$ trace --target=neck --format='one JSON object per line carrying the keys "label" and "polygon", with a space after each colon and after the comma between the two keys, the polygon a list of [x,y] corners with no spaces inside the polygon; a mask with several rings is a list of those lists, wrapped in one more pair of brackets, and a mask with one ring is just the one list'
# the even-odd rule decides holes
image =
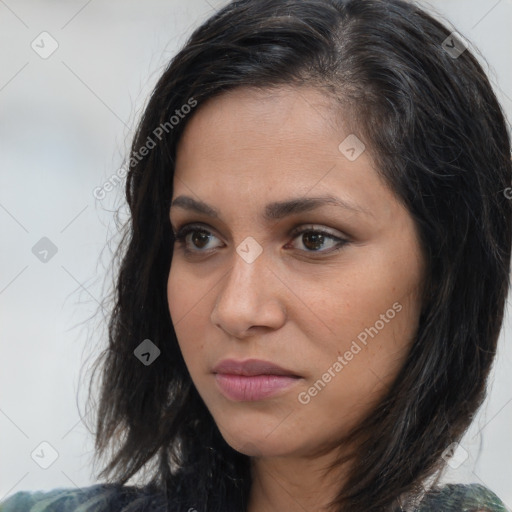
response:
{"label": "neck", "polygon": [[313,460],[306,458],[274,457],[251,458],[251,467],[252,481],[247,512],[295,512],[302,510],[320,512],[335,512],[326,506],[336,495],[343,484],[345,478],[338,469],[335,477],[334,472],[327,474],[325,468],[329,461],[325,458]]}

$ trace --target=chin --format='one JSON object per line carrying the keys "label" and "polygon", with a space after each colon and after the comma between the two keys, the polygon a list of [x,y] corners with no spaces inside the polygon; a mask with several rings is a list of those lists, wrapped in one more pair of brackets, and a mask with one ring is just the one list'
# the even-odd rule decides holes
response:
{"label": "chin", "polygon": [[251,437],[247,436],[243,438],[238,437],[235,439],[225,439],[228,444],[235,450],[245,455],[252,457],[275,457],[288,455],[292,448],[284,445],[281,439],[270,440],[268,439]]}
{"label": "chin", "polygon": [[[273,428],[264,428],[267,427],[260,422],[252,420],[249,425],[239,426],[225,425],[222,427],[217,423],[220,432],[227,444],[237,451],[251,457],[273,457],[286,455],[294,451],[295,447],[291,442],[297,441],[290,437],[290,435],[283,436],[283,432],[277,430],[273,432]],[[265,433],[270,431],[270,435]]]}

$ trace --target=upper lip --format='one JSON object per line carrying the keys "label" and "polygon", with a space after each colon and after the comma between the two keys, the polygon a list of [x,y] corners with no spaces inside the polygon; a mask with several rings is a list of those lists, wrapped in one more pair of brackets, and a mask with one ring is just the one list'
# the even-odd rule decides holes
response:
{"label": "upper lip", "polygon": [[267,375],[278,375],[300,377],[292,371],[288,370],[268,361],[253,359],[243,361],[239,361],[232,359],[224,359],[213,368],[213,373],[218,373],[240,375],[246,376]]}

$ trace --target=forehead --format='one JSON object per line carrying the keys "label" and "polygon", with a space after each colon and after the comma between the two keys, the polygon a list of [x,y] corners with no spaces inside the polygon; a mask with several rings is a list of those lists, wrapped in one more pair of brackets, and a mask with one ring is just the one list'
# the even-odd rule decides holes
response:
{"label": "forehead", "polygon": [[[245,87],[238,88],[209,99],[196,110],[188,122],[178,146],[178,158],[183,153],[208,156],[214,158],[219,155],[219,143],[222,143],[222,154],[226,153],[228,148],[237,156],[242,151],[248,152],[252,149],[261,152],[266,149],[278,149],[285,143],[289,145],[305,144],[314,148],[318,148],[319,139],[332,146],[339,137],[339,116],[335,115],[334,103],[318,90],[311,88],[296,88],[287,86],[265,90]],[[327,140],[326,135],[331,135],[331,140]]]}
{"label": "forehead", "polygon": [[240,88],[210,99],[200,106],[188,121],[177,149],[174,185],[174,196],[182,195],[193,196],[211,204],[223,204],[243,201],[253,205],[263,194],[268,201],[310,196],[334,195],[366,209],[393,198],[385,194],[368,152],[364,151],[357,159],[351,161],[340,151],[340,145],[350,134],[342,127],[349,124],[339,120],[342,115],[329,98],[314,88],[287,88],[259,90],[249,88]]}

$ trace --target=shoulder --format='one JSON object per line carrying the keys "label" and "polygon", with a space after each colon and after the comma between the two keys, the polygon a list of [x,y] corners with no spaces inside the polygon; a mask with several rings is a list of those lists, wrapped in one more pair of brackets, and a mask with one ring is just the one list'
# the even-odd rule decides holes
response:
{"label": "shoulder", "polygon": [[426,494],[421,502],[417,512],[505,512],[509,512],[509,510],[498,496],[493,491],[482,485],[476,484],[448,484],[442,487],[430,491]]}
{"label": "shoulder", "polygon": [[20,491],[0,502],[0,512],[121,512],[125,510],[139,510],[147,506],[153,511],[165,510],[165,501],[161,494],[148,487],[140,488],[115,484],[98,484],[79,489],[75,488],[59,488],[48,491]]}

